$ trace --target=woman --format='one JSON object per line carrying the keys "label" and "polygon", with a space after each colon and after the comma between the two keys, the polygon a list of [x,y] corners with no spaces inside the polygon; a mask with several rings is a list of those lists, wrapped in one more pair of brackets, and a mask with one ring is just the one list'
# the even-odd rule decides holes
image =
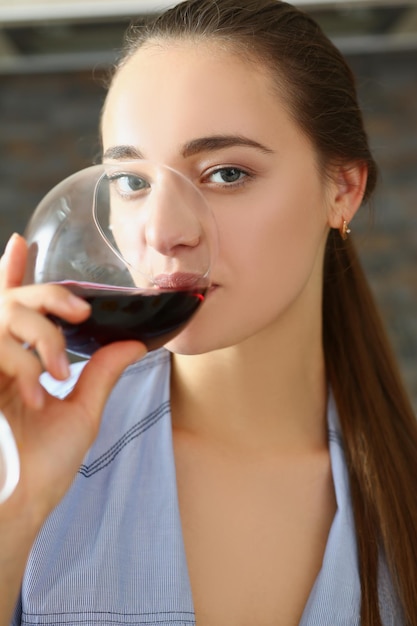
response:
{"label": "woman", "polygon": [[[103,160],[112,161],[144,157],[173,166],[195,182],[210,202],[219,226],[219,253],[213,272],[214,288],[189,326],[163,349],[122,370],[144,355],[144,348],[132,342],[105,347],[69,375],[62,336],[44,316],[48,311],[74,322],[88,317],[88,307],[58,286],[19,287],[25,260],[25,241],[14,236],[2,260],[1,367],[1,408],[14,429],[22,457],[22,476],[16,492],[0,509],[2,623],[7,624],[26,569],[13,624],[194,624],[208,626],[361,624],[365,626],[417,624],[417,505],[414,485],[417,474],[417,427],[349,235],[349,224],[361,204],[370,198],[377,177],[357,103],[353,78],[342,57],[311,18],[287,4],[270,0],[189,0],[129,34],[125,56],[115,70],[102,115]],[[34,345],[49,376],[50,396],[39,384],[40,362],[22,345]]]}

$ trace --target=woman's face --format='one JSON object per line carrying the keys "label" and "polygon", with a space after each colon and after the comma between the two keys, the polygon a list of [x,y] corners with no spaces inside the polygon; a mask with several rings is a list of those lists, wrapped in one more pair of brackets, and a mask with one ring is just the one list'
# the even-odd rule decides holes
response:
{"label": "woman's face", "polygon": [[155,42],[140,49],[117,74],[110,89],[104,111],[102,128],[105,160],[144,158],[171,166],[192,180],[205,196],[216,218],[219,232],[219,250],[212,269],[213,286],[204,304],[185,330],[167,346],[173,351],[188,354],[210,351],[239,343],[260,332],[273,332],[290,313],[301,323],[318,314],[321,300],[321,271],[324,247],[328,229],[328,196],[313,148],[286,110],[270,77],[262,69],[215,43]]}

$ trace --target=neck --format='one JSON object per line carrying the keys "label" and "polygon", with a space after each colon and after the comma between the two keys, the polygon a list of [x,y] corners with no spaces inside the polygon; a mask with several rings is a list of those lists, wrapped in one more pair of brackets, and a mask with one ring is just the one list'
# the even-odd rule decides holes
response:
{"label": "neck", "polygon": [[263,452],[269,450],[286,452],[309,449],[321,449],[327,445],[326,426],[326,414],[327,392],[320,323],[311,321],[291,331],[280,323],[280,328],[268,329],[238,345],[196,356],[173,355],[172,382],[172,408],[174,429],[235,448]]}

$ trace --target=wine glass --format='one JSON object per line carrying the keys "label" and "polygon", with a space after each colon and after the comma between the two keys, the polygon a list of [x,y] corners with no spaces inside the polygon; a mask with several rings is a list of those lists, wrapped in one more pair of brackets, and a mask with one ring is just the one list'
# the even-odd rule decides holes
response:
{"label": "wine glass", "polygon": [[[59,283],[91,304],[91,314],[84,322],[73,324],[53,316],[49,317],[62,328],[68,352],[88,358],[100,347],[115,341],[134,339],[142,341],[150,351],[159,348],[178,334],[203,303],[210,284],[210,270],[217,247],[217,233],[214,218],[202,193],[186,176],[168,166],[145,160],[110,162],[92,166],[77,172],[54,187],[39,204],[29,222],[24,235],[28,245],[28,257],[23,284]],[[13,491],[19,479],[19,458],[12,432],[0,411],[0,502],[5,500]]]}
{"label": "wine glass", "polygon": [[68,351],[87,358],[99,347],[118,340],[137,339],[146,344],[149,351],[159,348],[176,335],[201,305],[210,284],[210,270],[217,239],[214,219],[201,192],[188,178],[170,167],[144,160],[106,163],[89,167],[64,180],[47,194],[34,213],[24,234],[29,246],[29,252],[24,283],[60,283],[92,304],[91,314],[86,321],[76,325],[53,318],[62,327]]}

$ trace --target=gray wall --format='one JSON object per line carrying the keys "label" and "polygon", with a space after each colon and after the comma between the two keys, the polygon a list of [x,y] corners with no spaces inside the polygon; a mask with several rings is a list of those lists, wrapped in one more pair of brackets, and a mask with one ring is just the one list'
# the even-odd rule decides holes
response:
{"label": "gray wall", "polygon": [[[406,384],[417,408],[417,74],[417,51],[351,57],[350,62],[357,76],[360,96],[373,149],[380,166],[381,178],[374,204],[375,214],[372,224],[365,212],[355,220],[352,226],[369,278],[387,324]],[[47,190],[65,176],[92,163],[99,151],[97,124],[105,92],[102,77],[91,73],[0,76],[0,251],[13,230],[22,231],[30,213]]]}

